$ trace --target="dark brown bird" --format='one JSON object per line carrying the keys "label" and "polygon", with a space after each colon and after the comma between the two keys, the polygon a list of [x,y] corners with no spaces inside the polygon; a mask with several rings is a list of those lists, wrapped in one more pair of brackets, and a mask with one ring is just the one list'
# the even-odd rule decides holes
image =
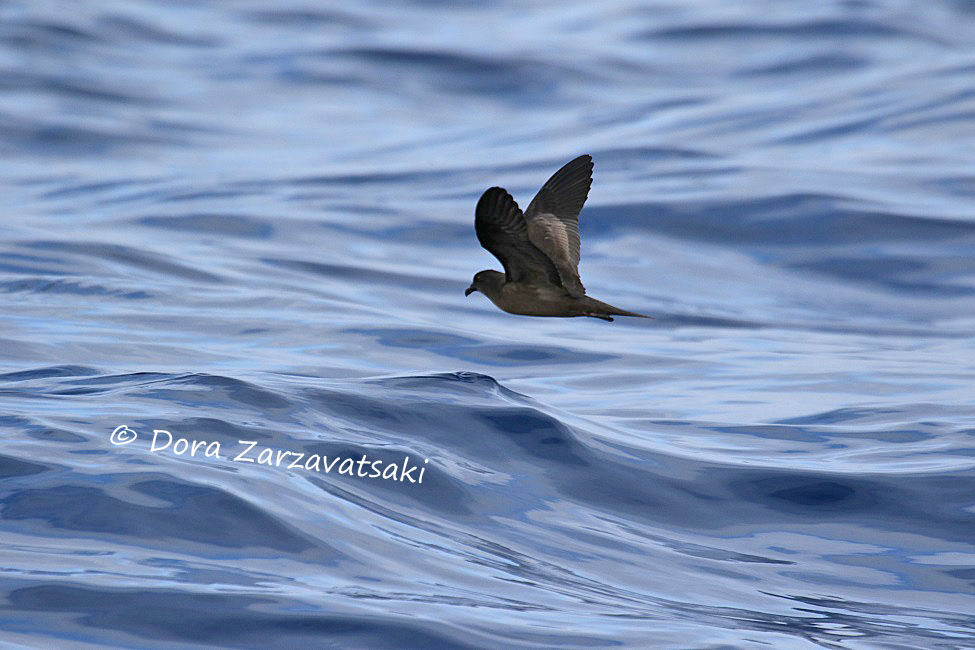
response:
{"label": "dark brown bird", "polygon": [[509,313],[534,316],[568,317],[585,316],[611,321],[615,315],[653,318],[620,309],[587,296],[579,276],[580,244],[578,217],[591,187],[593,164],[591,155],[582,155],[563,166],[542,187],[523,213],[511,195],[502,187],[493,187],[484,192],[476,206],[475,228],[479,243],[501,261],[505,271],[483,270],[476,273],[465,295],[479,290],[498,307]]}

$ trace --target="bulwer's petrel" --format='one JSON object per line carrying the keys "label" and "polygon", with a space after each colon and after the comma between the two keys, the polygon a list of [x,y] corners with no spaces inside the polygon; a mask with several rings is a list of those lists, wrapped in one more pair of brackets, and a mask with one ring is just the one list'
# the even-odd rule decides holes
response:
{"label": "bulwer's petrel", "polygon": [[502,310],[515,314],[535,316],[567,317],[586,316],[612,321],[614,315],[648,318],[652,317],[623,310],[587,296],[579,276],[580,244],[578,217],[591,187],[593,164],[591,156],[587,154],[570,161],[555,173],[542,187],[523,213],[511,195],[502,187],[493,187],[485,191],[478,202],[475,212],[475,229],[479,243],[502,263],[506,273],[485,269],[476,273],[465,295],[480,291]]}

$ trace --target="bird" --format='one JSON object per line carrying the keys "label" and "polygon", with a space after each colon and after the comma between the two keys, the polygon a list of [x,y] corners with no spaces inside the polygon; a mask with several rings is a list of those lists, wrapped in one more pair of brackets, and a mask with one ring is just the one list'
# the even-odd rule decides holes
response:
{"label": "bird", "polygon": [[592,184],[593,161],[590,155],[584,154],[567,163],[547,180],[523,213],[514,199],[503,187],[491,187],[482,194],[475,208],[475,231],[480,244],[500,261],[505,273],[494,270],[483,270],[476,273],[464,296],[479,291],[504,312],[521,315],[556,317],[591,317],[613,322],[613,316],[654,317],[623,310],[588,296],[579,276],[580,242],[578,219]]}

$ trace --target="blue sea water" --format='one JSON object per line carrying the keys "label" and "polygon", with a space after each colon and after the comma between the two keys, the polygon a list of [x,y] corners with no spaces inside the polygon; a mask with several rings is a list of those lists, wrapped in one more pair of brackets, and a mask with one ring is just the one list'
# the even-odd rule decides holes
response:
{"label": "blue sea water", "polygon": [[[313,2],[309,0],[213,2],[13,0],[0,4],[0,599],[0,641],[11,647],[673,648],[975,648],[975,5],[967,1],[683,2]],[[486,187],[504,185],[524,206],[553,171],[582,152],[594,155],[596,177],[581,219],[583,280],[592,296],[657,320],[544,319],[507,315],[465,289],[476,270],[500,267],[473,236],[473,205]],[[340,472],[340,462],[365,458],[400,467],[396,479]],[[199,444],[195,455],[151,448],[156,429]],[[233,460],[246,446],[247,440],[273,464]],[[300,453],[331,467],[287,467]]]}

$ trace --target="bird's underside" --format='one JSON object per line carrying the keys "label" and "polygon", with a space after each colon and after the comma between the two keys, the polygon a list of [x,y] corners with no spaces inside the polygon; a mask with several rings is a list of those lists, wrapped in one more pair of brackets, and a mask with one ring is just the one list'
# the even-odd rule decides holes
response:
{"label": "bird's underside", "polygon": [[479,271],[466,293],[480,291],[505,312],[534,316],[568,317],[587,316],[612,321],[615,315],[650,317],[620,309],[587,296],[579,275],[580,245],[578,217],[591,188],[593,163],[590,155],[583,155],[564,165],[542,187],[523,213],[511,195],[502,187],[491,187],[481,197],[475,210],[475,228],[479,243],[502,262],[504,274],[493,271]]}
{"label": "bird's underside", "polygon": [[561,287],[550,285],[536,285],[525,283],[505,283],[498,300],[490,297],[498,307],[507,312],[521,315],[551,317],[591,317],[613,322],[612,315],[646,317],[639,314],[623,310],[585,295],[579,296],[572,296]]}

